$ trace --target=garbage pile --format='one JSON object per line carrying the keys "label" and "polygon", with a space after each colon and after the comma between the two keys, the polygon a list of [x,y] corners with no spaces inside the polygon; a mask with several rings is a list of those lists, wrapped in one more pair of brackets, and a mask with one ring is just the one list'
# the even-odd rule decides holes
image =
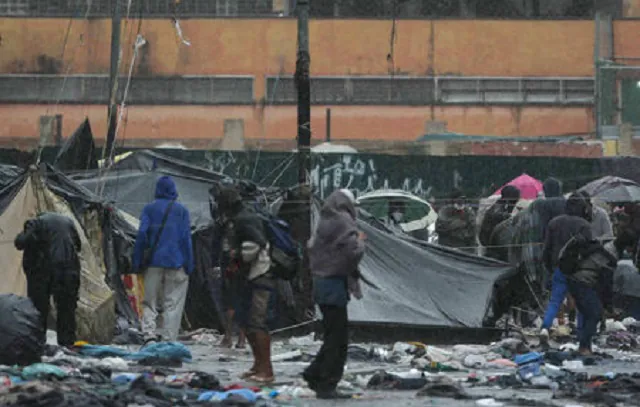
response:
{"label": "garbage pile", "polygon": [[139,351],[132,351],[120,347],[80,344],[71,350],[48,345],[41,362],[22,367],[0,366],[0,406],[42,406],[53,407],[88,406],[123,407],[133,405],[148,406],[199,405],[205,401],[207,405],[244,406],[258,404],[260,398],[268,399],[269,395],[263,397],[261,389],[236,386],[224,387],[214,375],[197,371],[175,371],[171,366],[180,366],[191,361],[191,354],[188,348],[180,343],[157,343],[146,346]]}

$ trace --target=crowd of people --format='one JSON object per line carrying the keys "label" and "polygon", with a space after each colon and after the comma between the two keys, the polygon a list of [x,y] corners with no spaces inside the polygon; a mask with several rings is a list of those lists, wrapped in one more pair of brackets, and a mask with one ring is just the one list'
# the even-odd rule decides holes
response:
{"label": "crowd of people", "polygon": [[[543,195],[524,208],[518,207],[521,193],[514,185],[504,187],[499,198],[486,211],[480,222],[463,193],[455,191],[449,204],[439,210],[436,230],[441,245],[474,254],[482,247],[486,256],[516,265],[526,280],[534,295],[550,294],[540,332],[542,342],[547,342],[552,324],[569,294],[577,309],[577,332],[582,354],[590,354],[593,337],[605,310],[611,309],[611,279],[617,260],[625,256],[637,257],[637,244],[640,233],[640,207],[634,204],[618,204],[613,226],[608,212],[594,204],[587,194],[578,191],[565,198],[559,180],[551,178],[544,182]],[[271,358],[271,339],[269,328],[269,310],[277,290],[270,244],[264,220],[253,207],[244,202],[239,191],[230,185],[217,188],[211,212],[223,237],[220,267],[224,277],[224,301],[227,312],[226,335],[221,345],[232,346],[233,321],[241,329],[237,348],[248,342],[255,362],[241,378],[260,384],[272,383],[275,379]],[[333,192],[324,202],[307,251],[313,283],[313,297],[323,316],[324,344],[303,377],[320,398],[333,399],[343,397],[336,389],[342,375],[348,347],[348,301],[361,298],[359,264],[364,254],[366,236],[357,229],[356,199],[351,191],[343,189]],[[179,201],[175,182],[165,175],[157,181],[154,201],[143,208],[132,260],[133,269],[144,276],[144,292],[142,326],[146,343],[177,339],[194,262],[189,211]],[[75,341],[75,314],[80,283],[80,238],[72,219],[59,214],[45,213],[25,223],[24,229],[15,239],[15,247],[24,251],[23,265],[27,278],[29,296],[39,311],[45,328],[51,295],[56,303],[59,343],[71,347]],[[506,291],[501,291],[493,310],[496,318],[507,312],[510,305]],[[386,224],[401,223],[404,207],[392,204]]]}
{"label": "crowd of people", "polygon": [[[548,342],[549,332],[556,317],[563,324],[565,311],[568,310],[571,323],[577,318],[576,330],[580,344],[580,353],[591,354],[591,342],[606,311],[612,313],[613,299],[613,274],[619,259],[626,257],[636,258],[640,233],[640,210],[635,203],[610,203],[608,210],[594,203],[591,197],[583,191],[573,193],[567,198],[563,195],[561,181],[550,177],[543,183],[543,194],[525,207],[517,207],[521,193],[514,185],[502,188],[499,199],[488,208],[479,222],[474,211],[458,190],[453,196],[449,204],[440,209],[436,227],[439,244],[475,254],[482,252],[486,256],[517,266],[528,288],[527,297],[545,298],[548,292],[548,302],[543,315],[540,337],[543,344]],[[520,305],[501,297],[495,309],[493,323],[513,305]],[[512,287],[503,287],[502,296],[507,298]]]}

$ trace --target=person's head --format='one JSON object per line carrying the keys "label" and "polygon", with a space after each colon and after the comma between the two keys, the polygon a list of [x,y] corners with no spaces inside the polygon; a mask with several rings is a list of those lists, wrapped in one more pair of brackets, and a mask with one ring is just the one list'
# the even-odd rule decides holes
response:
{"label": "person's head", "polygon": [[217,209],[219,216],[227,219],[232,217],[242,209],[242,198],[240,194],[237,189],[232,186],[221,186],[218,191],[216,197],[217,205]]}
{"label": "person's head", "polygon": [[156,186],[155,195],[155,199],[165,199],[174,200],[178,198],[178,194],[176,186],[174,180],[169,176],[163,176],[158,179]]}
{"label": "person's head", "polygon": [[509,213],[511,212],[516,205],[520,198],[520,190],[516,187],[511,185],[507,185],[502,189],[501,194],[500,202],[507,205]]}
{"label": "person's head", "polygon": [[585,196],[580,193],[574,193],[569,196],[566,202],[565,211],[567,215],[572,216],[580,217],[586,220],[590,221],[592,214],[592,209],[589,202],[585,198]]}
{"label": "person's head", "polygon": [[404,202],[398,200],[396,201],[391,201],[389,205],[389,216],[396,222],[400,222],[403,220],[405,212],[405,206]]}
{"label": "person's head", "polygon": [[455,188],[452,192],[450,196],[451,202],[455,209],[460,210],[464,209],[466,202],[466,197],[462,190]]}
{"label": "person's head", "polygon": [[550,177],[544,181],[543,185],[543,189],[545,198],[561,197],[562,193],[562,184],[557,178]]}
{"label": "person's head", "polygon": [[329,213],[341,212],[346,213],[355,220],[357,216],[356,205],[356,200],[354,194],[348,189],[335,190],[325,201],[321,213]]}

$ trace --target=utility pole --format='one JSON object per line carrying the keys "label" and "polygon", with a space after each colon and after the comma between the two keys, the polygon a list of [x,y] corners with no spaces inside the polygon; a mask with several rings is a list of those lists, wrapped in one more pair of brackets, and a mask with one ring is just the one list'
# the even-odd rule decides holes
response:
{"label": "utility pole", "polygon": [[[298,184],[296,210],[295,222],[292,226],[292,234],[296,233],[295,238],[304,248],[311,235],[311,202],[312,194],[311,185],[307,184],[307,174],[311,168],[310,155],[310,143],[311,135],[310,118],[310,63],[308,22],[309,18],[309,0],[297,0],[295,9],[297,13],[298,23],[297,53],[295,79],[298,94],[297,113]],[[313,303],[312,288],[312,281],[307,253],[305,249],[300,281],[301,290],[296,300],[301,312],[297,318],[299,322],[306,320],[315,313],[315,307]]]}
{"label": "utility pole", "polygon": [[103,159],[109,158],[115,141],[117,121],[117,114],[118,110],[117,103],[117,89],[121,49],[120,39],[121,35],[121,0],[115,0],[114,12],[112,19],[111,46],[110,72],[109,83],[109,98],[108,115],[107,119],[108,127],[106,138],[105,147],[102,155]]}
{"label": "utility pole", "polygon": [[310,168],[310,152],[311,130],[310,121],[311,117],[310,112],[310,78],[309,29],[308,31],[309,11],[309,0],[298,0],[296,4],[296,8],[298,20],[298,44],[296,65],[295,80],[297,88],[298,97],[297,110],[297,136],[298,158],[298,183],[303,186],[307,181],[307,173]]}

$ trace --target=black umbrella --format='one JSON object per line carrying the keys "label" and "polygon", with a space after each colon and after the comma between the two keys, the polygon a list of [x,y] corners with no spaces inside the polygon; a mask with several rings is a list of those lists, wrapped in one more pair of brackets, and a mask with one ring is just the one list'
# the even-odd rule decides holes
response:
{"label": "black umbrella", "polygon": [[631,180],[612,176],[605,176],[586,185],[579,189],[579,191],[587,192],[591,197],[607,203],[624,202],[636,202],[640,201],[640,184],[637,183]]}

